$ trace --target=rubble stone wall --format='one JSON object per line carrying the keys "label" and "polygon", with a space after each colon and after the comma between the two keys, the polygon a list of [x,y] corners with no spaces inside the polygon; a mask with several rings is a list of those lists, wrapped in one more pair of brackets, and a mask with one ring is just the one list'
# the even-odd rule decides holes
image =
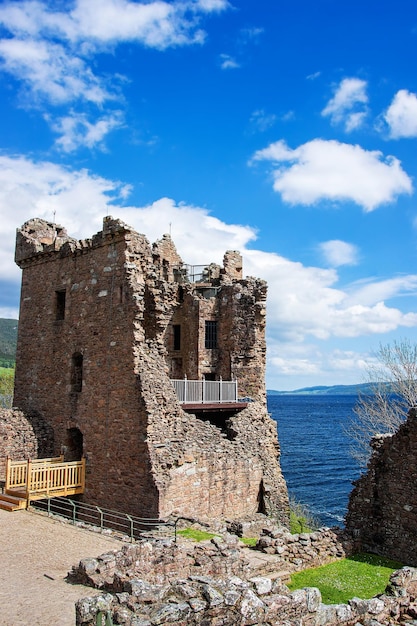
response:
{"label": "rubble stone wall", "polygon": [[416,409],[411,409],[407,420],[394,435],[378,436],[372,440],[373,453],[368,464],[367,473],[357,480],[350,497],[346,522],[346,529],[361,541],[363,549],[388,557],[413,566],[417,566],[416,539],[417,517],[417,492],[415,488],[417,481],[417,418]]}
{"label": "rubble stone wall", "polygon": [[113,551],[95,558],[85,558],[70,572],[70,579],[76,583],[116,592],[122,591],[126,582],[139,576],[154,584],[164,584],[170,579],[199,575],[222,577],[234,575],[244,576],[249,570],[248,562],[244,555],[243,545],[234,536],[227,536],[225,540],[217,537],[212,540],[197,544],[191,541],[178,543],[172,540],[143,540],[131,545],[124,545],[120,551]]}
{"label": "rubble stone wall", "polygon": [[[150,246],[146,238],[122,222],[109,217],[104,219],[103,230],[87,240],[78,241],[68,236],[64,228],[38,219],[29,220],[17,233],[15,260],[23,270],[14,402],[24,413],[40,415],[54,431],[54,454],[64,451],[66,460],[87,457],[86,491],[84,497],[87,502],[145,517],[165,517],[173,513],[213,518],[241,516],[259,511],[274,514],[283,524],[288,522],[288,495],[280,467],[276,425],[267,412],[265,393],[265,312],[266,286],[263,280],[242,277],[241,257],[236,251],[226,253],[224,268],[211,263],[197,282],[192,283],[169,235]],[[183,411],[170,379],[174,377],[238,379],[240,395],[251,396],[252,401],[241,411],[190,414]],[[206,347],[205,322],[209,319],[217,324],[217,346]],[[181,325],[181,346],[174,346],[174,325]]]}
{"label": "rubble stone wall", "polygon": [[406,624],[417,616],[417,570],[409,567],[399,570],[392,575],[385,593],[369,600],[352,599],[348,604],[323,605],[319,589],[307,588],[291,592],[277,575],[264,575],[253,570],[245,557],[246,550],[238,545],[235,538],[227,535],[224,540],[218,538],[196,545],[177,545],[171,542],[144,541],[136,545],[126,546],[120,551],[102,555],[96,559],[84,559],[71,573],[70,580],[104,590],[101,595],[82,599],[76,603],[76,622],[78,626],[95,626],[98,615],[111,617],[113,623],[129,626],[163,626],[174,623],[178,626],[217,624],[225,626],[271,626],[275,624],[317,626],[368,626],[372,624]]}
{"label": "rubble stone wall", "polygon": [[292,534],[281,529],[277,531],[265,531],[257,542],[256,549],[267,554],[275,555],[274,566],[279,566],[290,573],[308,568],[318,567],[325,564],[351,555],[358,552],[359,544],[344,530],[337,528],[325,528],[318,531],[308,533]]}

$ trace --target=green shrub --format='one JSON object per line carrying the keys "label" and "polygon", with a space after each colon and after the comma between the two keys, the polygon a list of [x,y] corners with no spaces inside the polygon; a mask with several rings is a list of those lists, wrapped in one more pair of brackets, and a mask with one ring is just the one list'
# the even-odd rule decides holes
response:
{"label": "green shrub", "polygon": [[358,554],[320,567],[295,573],[291,577],[291,581],[288,586],[292,590],[308,587],[315,587],[319,589],[322,595],[322,601],[326,604],[332,604],[345,603],[354,597],[358,597],[362,599],[369,599],[378,594],[383,593],[388,583],[391,573],[402,566],[400,563],[371,554]]}
{"label": "green shrub", "polygon": [[311,532],[318,528],[320,524],[311,512],[307,506],[291,498],[290,499],[290,531],[292,534],[305,533]]}

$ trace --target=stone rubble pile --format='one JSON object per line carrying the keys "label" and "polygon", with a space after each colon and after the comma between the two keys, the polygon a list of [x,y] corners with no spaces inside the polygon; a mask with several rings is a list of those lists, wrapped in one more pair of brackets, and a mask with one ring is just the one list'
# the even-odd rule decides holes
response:
{"label": "stone rubble pile", "polygon": [[[197,544],[185,542],[177,544],[171,540],[145,540],[93,559],[84,559],[70,574],[71,581],[90,585],[103,590],[100,595],[82,599],[76,603],[76,626],[93,626],[103,623],[131,626],[275,626],[380,626],[404,624],[417,626],[417,569],[406,567],[393,574],[385,594],[368,600],[352,599],[348,604],[324,605],[318,589],[310,588],[290,592],[278,575],[259,575],[246,557],[248,551],[232,534]],[[336,551],[342,552],[342,544],[337,542],[343,534],[337,530],[323,529],[318,533],[294,535],[291,542],[287,532],[278,537],[265,534],[257,544],[260,549],[275,549],[286,546],[290,559],[302,558],[290,555],[314,553],[312,557],[317,561],[334,560]],[[275,552],[278,573],[284,562],[281,554]],[[287,561],[285,567],[301,568],[300,564]],[[325,554],[326,544],[330,551]],[[298,550],[289,550],[296,545]]]}
{"label": "stone rubble pile", "polygon": [[274,626],[380,626],[406,624],[410,626],[417,624],[417,605],[416,601],[417,569],[405,568],[393,574],[387,593],[369,600],[352,599],[348,604],[323,605],[319,589],[308,588],[291,592],[279,580],[273,581],[265,577],[255,577],[246,581],[234,575],[221,580],[208,576],[192,576],[158,584],[141,579],[127,581],[122,592],[108,593],[80,600],[76,606],[76,622],[78,626],[95,626],[100,618],[111,618],[113,624],[129,626],[166,626],[174,624],[178,626]]}
{"label": "stone rubble pile", "polygon": [[305,615],[316,613],[320,603],[320,592],[315,589],[304,590],[291,594],[278,582],[272,583],[270,579],[261,577],[247,581],[235,576],[224,579],[218,579],[207,576],[192,576],[161,584],[151,584],[141,579],[131,580],[126,584],[124,592],[113,595],[108,593],[94,598],[87,598],[77,602],[76,613],[78,626],[95,626],[97,612],[110,613],[114,624],[124,624],[130,626],[148,626],[174,624],[181,626],[228,624],[258,624],[275,623],[278,617],[292,623]]}

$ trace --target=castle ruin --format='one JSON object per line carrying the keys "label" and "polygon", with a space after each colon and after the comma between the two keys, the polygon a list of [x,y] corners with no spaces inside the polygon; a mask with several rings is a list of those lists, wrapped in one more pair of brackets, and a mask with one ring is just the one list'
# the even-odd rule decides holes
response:
{"label": "castle ruin", "polygon": [[366,472],[354,484],[354,488],[350,496],[346,524],[346,528],[361,544],[363,550],[378,554],[417,567],[416,542],[417,516],[417,495],[415,487],[417,480],[417,458],[416,454],[417,438],[417,409],[411,408],[407,419],[394,434],[377,435],[371,441],[372,453]]}
{"label": "castle ruin", "polygon": [[204,518],[236,518],[260,512],[275,516],[281,523],[288,523],[288,494],[280,468],[276,424],[267,414],[265,382],[265,337],[266,283],[259,279],[242,277],[242,258],[237,251],[226,252],[223,267],[215,264],[191,267],[184,264],[168,234],[151,246],[146,238],[119,220],[105,217],[102,230],[88,240],[74,240],[61,226],[39,219],[28,220],[17,232],[15,261],[23,270],[18,336],[14,404],[19,409],[42,420],[53,430],[53,451],[69,461],[86,457],[87,469],[84,501],[143,517],[163,518],[175,514]]}

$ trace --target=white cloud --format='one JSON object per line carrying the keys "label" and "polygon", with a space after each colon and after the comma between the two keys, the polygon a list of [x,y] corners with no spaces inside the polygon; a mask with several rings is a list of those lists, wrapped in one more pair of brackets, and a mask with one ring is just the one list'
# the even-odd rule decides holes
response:
{"label": "white cloud", "polygon": [[220,63],[220,65],[222,69],[235,69],[240,67],[239,63],[231,56],[227,54],[220,54],[221,65]]}
{"label": "white cloud", "polygon": [[[80,40],[91,40],[99,44],[110,44],[125,41],[134,41],[153,48],[164,49],[171,46],[201,43],[204,39],[205,33],[197,28],[196,14],[198,10],[205,13],[218,9],[222,3],[224,8],[226,3],[206,2],[200,2],[193,5],[189,2],[182,3],[178,2],[169,3],[159,0],[147,3],[132,2],[127,0],[77,0],[75,9],[70,13],[70,17],[76,27],[73,36]],[[66,31],[65,35],[72,34]]]}
{"label": "white cloud", "polygon": [[306,376],[315,377],[320,371],[319,364],[315,361],[309,359],[307,355],[299,358],[293,357],[289,357],[281,352],[281,356],[275,356],[268,359],[268,363],[273,367],[274,373],[283,376]]}
{"label": "white cloud", "polygon": [[197,0],[195,4],[197,8],[201,9],[203,11],[210,12],[222,11],[231,6],[227,0]]}
{"label": "white cloud", "polygon": [[107,89],[103,82],[98,79],[82,59],[76,56],[71,56],[62,45],[50,42],[16,38],[0,40],[0,56],[3,60],[2,67],[25,84],[36,102],[44,100],[55,105],[77,100],[83,100],[98,105],[113,97]]}
{"label": "white cloud", "polygon": [[398,195],[404,193],[411,194],[413,189],[411,179],[404,171],[399,160],[391,156],[384,157],[380,151],[367,151],[357,145],[315,139],[300,146],[292,151],[282,139],[255,153],[251,162],[264,160],[271,161],[275,167],[273,171],[273,188],[282,195],[283,200],[288,203],[310,205],[323,200],[330,200],[335,202],[353,201],[367,211],[372,211],[382,204],[394,201]]}
{"label": "white cloud", "polygon": [[[0,280],[19,283],[19,270],[13,263],[14,253],[15,229],[29,219],[36,216],[51,220],[55,217],[56,221],[66,227],[69,234],[77,238],[89,237],[101,229],[103,216],[110,214],[122,219],[147,236],[151,242],[161,237],[164,232],[170,232],[184,261],[193,264],[221,262],[226,249],[242,250],[245,275],[260,276],[268,281],[268,321],[269,349],[273,350],[276,345],[304,345],[308,338],[323,340],[333,337],[357,337],[364,335],[385,333],[400,327],[417,327],[417,313],[403,313],[400,309],[389,306],[384,300],[415,292],[417,288],[417,276],[395,277],[381,283],[371,282],[339,288],[337,270],[305,266],[276,254],[253,249],[256,231],[249,226],[225,223],[202,208],[177,203],[168,198],[162,198],[145,207],[123,206],[122,200],[128,196],[129,189],[121,183],[92,175],[86,170],[74,171],[48,162],[36,163],[25,158],[1,156],[0,161],[0,217],[2,221],[2,237],[0,245]],[[295,358],[301,363],[306,357],[300,352]]]}
{"label": "white cloud", "polygon": [[323,242],[318,246],[326,262],[333,267],[338,267],[344,265],[356,265],[358,261],[358,250],[355,245],[339,240],[332,240]]}
{"label": "white cloud", "polygon": [[19,314],[18,308],[8,307],[0,307],[0,318],[13,319],[17,319]]}
{"label": "white cloud", "polygon": [[390,129],[390,136],[393,138],[406,138],[417,137],[417,95],[406,90],[399,90],[395,96],[391,104],[383,116]]}
{"label": "white cloud", "polygon": [[333,97],[322,111],[322,116],[328,116],[333,124],[343,123],[347,133],[361,126],[367,114],[366,105],[368,101],[368,97],[366,92],[367,86],[367,82],[357,78],[344,78],[335,89],[335,92]]}
{"label": "white cloud", "polygon": [[293,110],[289,110],[280,117],[281,121],[282,121],[286,122],[294,119],[295,118],[295,114]]}
{"label": "white cloud", "polygon": [[[135,2],[128,0],[78,0],[67,4],[68,10],[52,10],[46,2],[27,1],[6,3],[0,10],[0,22],[15,35],[32,37],[57,38],[73,43],[89,41],[93,45],[105,45],[131,41],[155,48],[164,49],[171,46],[199,43],[204,39],[204,32],[197,27],[201,16],[208,13],[221,11],[227,9],[229,5],[226,0],[192,0],[168,2],[163,0],[155,0],[148,2]],[[65,3],[60,5],[65,8]]]}
{"label": "white cloud", "polygon": [[283,384],[287,387],[295,389],[285,381],[294,378],[298,387],[303,386],[303,378],[310,387],[312,380],[319,381],[323,378],[327,382],[330,378],[334,384],[346,384],[358,382],[358,372],[362,372],[364,379],[369,363],[369,356],[349,350],[332,349],[328,351],[321,351],[316,344],[302,343],[304,344],[276,343],[268,351],[268,369],[270,378],[279,380],[278,386]]}
{"label": "white cloud", "polygon": [[[56,214],[56,221],[66,227],[69,234],[77,238],[90,237],[94,232],[101,230],[103,217],[108,214],[114,214],[147,235],[151,240],[155,240],[171,229],[173,237],[183,252],[185,261],[198,264],[213,261],[221,262],[225,249],[244,249],[250,241],[256,239],[255,230],[247,226],[225,224],[201,208],[176,204],[172,199],[164,198],[142,208],[122,206],[120,200],[126,200],[130,190],[127,185],[90,174],[87,170],[76,171],[48,162],[36,163],[24,157],[0,156],[0,215],[2,222],[2,236],[0,252],[0,279],[16,278],[19,272],[13,261],[15,232],[16,228],[32,217],[40,217],[51,221]],[[207,238],[207,232],[212,236]]]}
{"label": "white cloud", "polygon": [[[269,285],[268,300],[268,318],[270,325],[270,333],[278,340],[301,342],[309,335],[319,339],[327,339],[331,337],[356,337],[368,334],[388,332],[402,326],[408,327],[417,326],[417,314],[413,313],[404,314],[399,310],[388,306],[382,301],[367,303],[365,298],[366,292],[337,288],[338,274],[334,269],[324,269],[316,267],[307,267],[275,254],[252,250],[245,250],[245,269],[252,275],[258,275],[266,279]],[[390,291],[390,298],[409,291],[409,286],[403,281],[396,283],[397,291]],[[411,282],[415,277],[410,277]]]}
{"label": "white cloud", "polygon": [[345,128],[346,132],[350,132],[360,127],[362,124],[367,114],[366,112],[357,112],[355,113],[351,113],[346,117],[345,124]]}
{"label": "white cloud", "polygon": [[13,254],[16,227],[32,217],[40,217],[51,221],[56,211],[56,222],[63,222],[70,232],[79,237],[91,235],[95,230],[99,230],[103,215],[112,211],[108,208],[112,199],[117,198],[123,193],[124,186],[119,183],[90,175],[86,170],[74,171],[49,162],[36,163],[24,157],[16,157],[0,156],[0,213],[2,224],[2,239],[0,251],[0,278],[4,280],[15,279],[19,276],[19,270],[13,263],[14,253]]}
{"label": "white cloud", "polygon": [[[70,3],[52,3],[33,0],[0,4],[0,24],[7,36],[0,40],[0,67],[22,85],[26,106],[64,105],[70,103],[89,103],[99,107],[112,100],[120,100],[117,84],[122,77],[99,75],[92,70],[90,63],[96,53],[110,52],[117,44],[129,42],[161,50],[175,46],[182,46],[204,43],[205,33],[199,26],[201,19],[209,13],[217,13],[229,7],[227,0],[191,0],[136,2],[129,0],[76,0]],[[104,126],[102,118],[93,124],[97,129]],[[231,58],[223,63],[225,67],[232,67],[234,62]],[[68,144],[74,146],[83,143],[76,139]]]}
{"label": "white cloud", "polygon": [[245,28],[240,31],[240,42],[244,44],[248,44],[249,42],[254,43],[252,42],[258,43],[260,39],[260,36],[264,33],[264,29],[259,27],[251,27],[249,28]]}
{"label": "white cloud", "polygon": [[309,80],[316,80],[319,76],[320,78],[321,72],[319,71],[317,71],[313,73],[306,76],[306,79]]}
{"label": "white cloud", "polygon": [[121,112],[117,112],[99,119],[94,122],[89,122],[85,114],[76,114],[72,112],[69,116],[64,117],[52,123],[52,130],[56,133],[60,135],[56,142],[56,146],[63,151],[69,153],[81,147],[93,148],[96,147],[103,148],[103,142],[108,133],[114,129],[122,125],[122,116]]}
{"label": "white cloud", "polygon": [[250,124],[258,130],[258,131],[263,132],[271,128],[276,122],[277,117],[273,114],[268,114],[262,109],[258,109],[251,114],[250,120]]}
{"label": "white cloud", "polygon": [[347,371],[353,372],[362,371],[364,376],[368,370],[369,364],[369,357],[367,354],[365,359],[364,355],[353,351],[343,351],[338,349],[333,351],[328,355],[327,359],[329,370],[338,370],[343,373]]}
{"label": "white cloud", "polygon": [[363,305],[372,306],[381,301],[389,300],[399,294],[417,295],[417,275],[405,275],[378,281],[371,280],[364,280],[352,285],[349,290],[352,294],[350,298],[351,303],[360,301]]}

